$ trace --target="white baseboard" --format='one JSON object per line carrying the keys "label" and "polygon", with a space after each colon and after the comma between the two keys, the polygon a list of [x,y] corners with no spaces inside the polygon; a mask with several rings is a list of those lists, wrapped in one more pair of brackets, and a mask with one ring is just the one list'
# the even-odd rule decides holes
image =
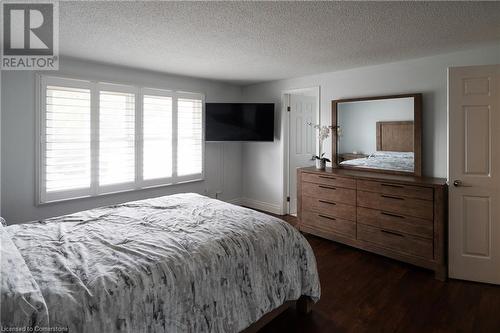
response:
{"label": "white baseboard", "polygon": [[236,205],[241,205],[243,199],[241,198],[232,198],[234,199],[224,200],[228,203]]}
{"label": "white baseboard", "polygon": [[272,204],[265,202],[260,201],[253,199],[245,198],[241,198],[240,201],[240,205],[259,210],[279,215],[283,215],[284,213],[282,208],[280,205]]}
{"label": "white baseboard", "polygon": [[244,206],[255,209],[271,213],[278,215],[284,215],[284,213],[281,206],[278,205],[247,198],[232,198],[234,199],[224,200],[228,203],[241,206]]}

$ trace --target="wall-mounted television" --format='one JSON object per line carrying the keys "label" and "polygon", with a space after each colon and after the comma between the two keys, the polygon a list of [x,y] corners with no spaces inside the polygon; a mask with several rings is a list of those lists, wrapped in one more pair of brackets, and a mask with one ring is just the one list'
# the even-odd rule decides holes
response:
{"label": "wall-mounted television", "polygon": [[206,141],[274,141],[274,103],[206,103],[205,116],[205,137]]}

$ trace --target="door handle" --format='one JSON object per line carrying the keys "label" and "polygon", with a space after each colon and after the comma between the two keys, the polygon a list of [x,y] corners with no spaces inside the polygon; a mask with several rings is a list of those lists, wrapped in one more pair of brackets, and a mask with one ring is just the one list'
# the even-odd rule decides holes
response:
{"label": "door handle", "polygon": [[470,185],[464,185],[462,181],[460,180],[455,180],[453,183],[454,186],[457,187],[473,187]]}

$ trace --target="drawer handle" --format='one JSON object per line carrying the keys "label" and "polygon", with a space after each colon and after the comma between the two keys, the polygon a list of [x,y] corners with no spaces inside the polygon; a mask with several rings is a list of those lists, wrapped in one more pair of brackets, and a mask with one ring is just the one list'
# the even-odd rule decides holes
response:
{"label": "drawer handle", "polygon": [[335,189],[337,188],[328,186],[320,185],[318,186],[321,188],[330,189],[333,190],[337,190]]}
{"label": "drawer handle", "polygon": [[328,204],[332,205],[336,205],[336,203],[327,201],[325,200],[318,200],[319,202]]}
{"label": "drawer handle", "polygon": [[326,215],[318,214],[318,216],[324,218],[332,220],[336,220],[336,218],[327,216]]}
{"label": "drawer handle", "polygon": [[392,235],[400,237],[404,237],[404,235],[394,232],[381,229],[381,232]]}
{"label": "drawer handle", "polygon": [[382,183],[381,186],[396,188],[403,188],[405,187],[400,185],[388,184]]}
{"label": "drawer handle", "polygon": [[402,219],[405,219],[405,217],[400,215],[389,213],[385,212],[381,212],[381,215],[385,215],[387,216],[394,217]]}
{"label": "drawer handle", "polygon": [[381,195],[381,197],[392,199],[399,200],[404,200],[404,198],[394,196],[386,195]]}
{"label": "drawer handle", "polygon": [[335,177],[325,176],[321,176],[320,174],[319,178],[329,179],[333,180],[337,180],[336,179]]}

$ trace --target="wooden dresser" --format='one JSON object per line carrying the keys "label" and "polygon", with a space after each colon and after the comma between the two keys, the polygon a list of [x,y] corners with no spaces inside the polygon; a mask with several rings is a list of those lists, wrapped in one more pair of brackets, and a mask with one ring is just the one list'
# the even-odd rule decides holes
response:
{"label": "wooden dresser", "polygon": [[445,244],[447,237],[447,186],[444,179],[394,175],[353,170],[327,168],[324,172],[313,168],[300,168],[298,172],[298,217],[300,230],[305,232],[433,270],[437,279],[444,280],[447,274]]}

